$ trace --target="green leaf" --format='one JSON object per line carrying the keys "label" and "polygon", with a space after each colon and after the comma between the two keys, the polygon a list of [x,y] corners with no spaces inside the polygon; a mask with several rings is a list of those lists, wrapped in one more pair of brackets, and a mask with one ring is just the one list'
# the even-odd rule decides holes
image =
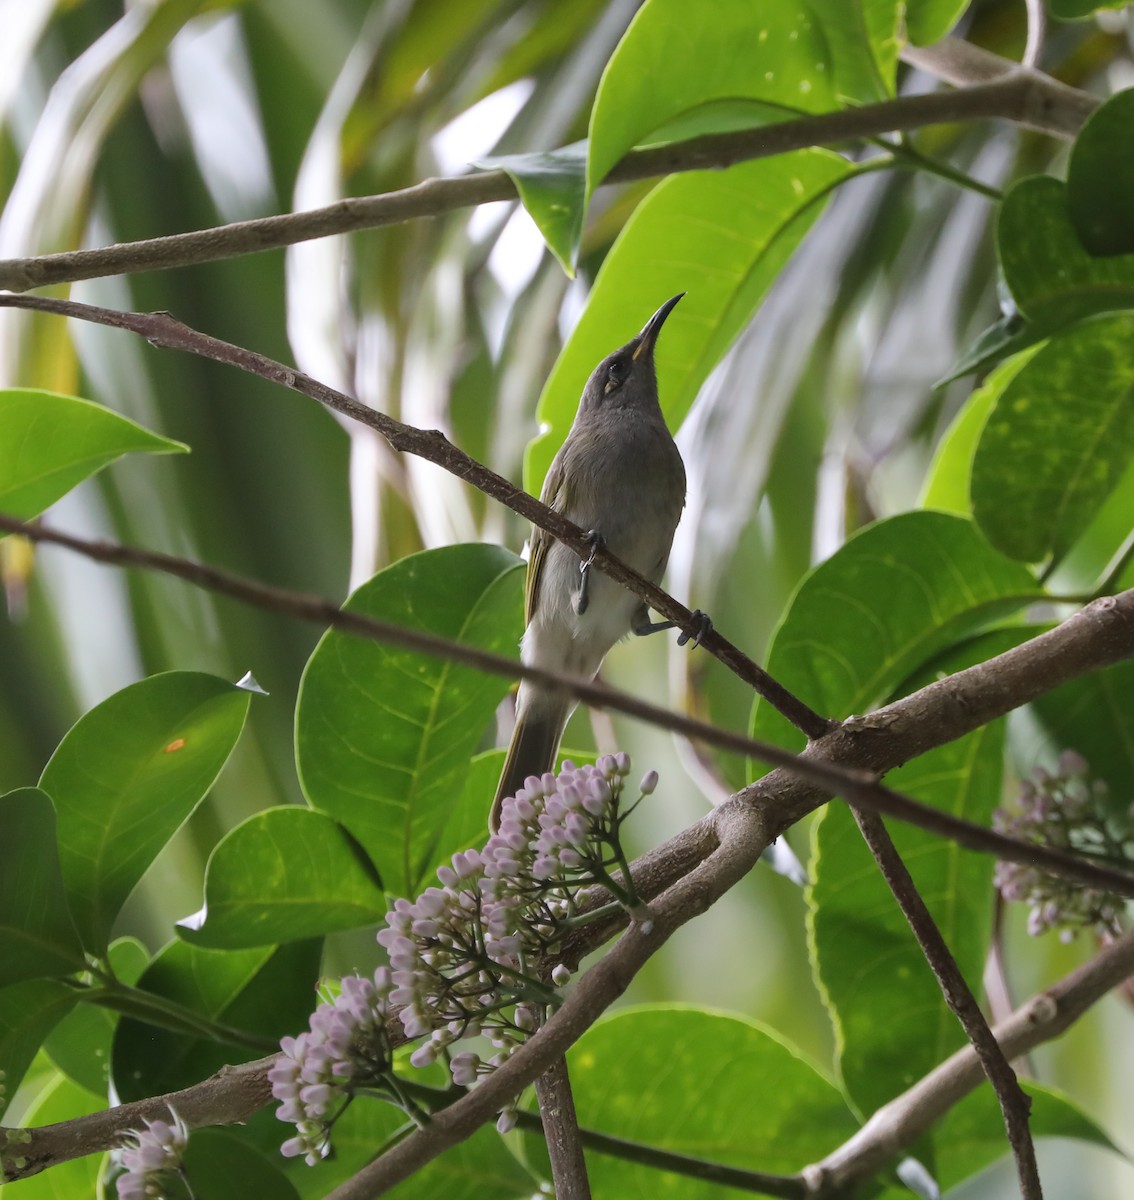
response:
{"label": "green leaf", "polygon": [[537,414],[548,431],[530,444],[525,465],[525,486],[537,494],[552,458],[571,426],[586,379],[601,359],[635,334],[662,302],[680,291],[688,293],[667,321],[656,354],[663,410],[672,429],[680,425],[705,379],[751,317],[788,258],[821,210],[824,198],[854,170],[841,157],[822,150],[807,150],[738,165],[719,172],[697,172],[670,178],[655,188],[636,210],[605,259],[584,312],[559,357],[542,393]]}
{"label": "green leaf", "polygon": [[210,1128],[193,1130],[184,1157],[185,1172],[192,1185],[194,1200],[245,1200],[249,1197],[270,1197],[275,1200],[298,1200],[299,1193],[287,1176],[283,1157],[268,1158],[245,1139],[231,1131]]}
{"label": "green leaf", "polygon": [[[909,1086],[966,1040],[906,921],[875,864],[848,806],[831,804],[813,828],[812,883],[808,889],[810,953],[815,974],[835,1029],[840,1073],[848,1093],[861,1113],[868,1114]],[[990,934],[993,857],[963,850],[953,842],[898,821],[887,821],[889,833],[970,987],[978,993]],[[917,758],[889,775],[886,784],[941,811],[987,826],[1000,797],[1004,746],[1003,722],[996,722]],[[977,663],[1020,643],[1030,631],[1020,628],[989,633],[934,661],[932,667],[903,686],[902,693]]]}
{"label": "green leaf", "polygon": [[1089,117],[1073,145],[1068,165],[1066,196],[1070,218],[1081,243],[1088,253],[1095,256],[1129,255],[1134,253],[1134,217],[1129,203],[1134,192],[1134,90],[1125,90],[1113,96]]}
{"label": "green leaf", "polygon": [[7,1108],[42,1042],[77,1002],[76,991],[61,982],[47,979],[27,981],[0,988],[0,1117]]}
{"label": "green leaf", "polygon": [[1050,331],[1091,315],[1134,307],[1134,254],[1094,259],[1082,246],[1070,219],[1065,185],[1050,176],[1030,176],[1019,181],[1005,196],[998,219],[997,245],[1005,281],[1021,313],[1038,329]]}
{"label": "green leaf", "polygon": [[[170,942],[157,956],[138,982],[138,987],[228,1027],[271,1042],[304,1028],[316,1002],[315,991],[322,945],[318,939],[281,946],[239,951],[221,951],[201,948],[179,941]],[[126,1015],[120,1020],[113,1042],[111,1069],[116,1092],[122,1102],[178,1090],[204,1079],[226,1064],[257,1058],[264,1050],[177,1033]]]}
{"label": "green leaf", "polygon": [[[437,863],[442,836],[461,800],[468,763],[508,688],[507,681],[449,662],[331,631],[320,641],[303,674],[296,714],[296,752],[301,783],[312,806],[334,817],[357,838],[379,870],[385,887],[396,895],[413,895]],[[450,546],[405,557],[360,587],[348,600],[346,608],[503,654],[514,653],[521,633],[521,559],[497,546],[475,544]],[[491,802],[491,791],[481,799],[486,814]]]}
{"label": "green leaf", "polygon": [[948,428],[936,450],[928,472],[921,507],[956,513],[966,517],[971,515],[970,490],[973,458],[982,432],[989,415],[1004,389],[1036,352],[1034,348],[1014,355],[995,369],[981,388],[974,391]]}
{"label": "green leaf", "polygon": [[1063,556],[1122,477],[1134,454],[1134,315],[1112,315],[1079,324],[1048,341],[1006,385],[983,429],[972,464],[972,511],[988,539],[1008,556],[1030,563]]}
{"label": "green leaf", "polygon": [[1032,707],[1055,750],[1074,749],[1088,761],[1092,777],[1105,780],[1116,807],[1125,808],[1134,796],[1134,739],[1130,719],[1130,701],[1134,694],[1134,662],[1129,660],[1090,673],[1041,696],[1032,702]]}
{"label": "green leaf", "polygon": [[[838,1089],[782,1039],[759,1023],[692,1007],[662,1006],[625,1010],[597,1022],[567,1054],[579,1123],[609,1134],[735,1166],[770,1172],[794,1172],[855,1132],[857,1125]],[[605,1155],[592,1154],[587,1157],[592,1184],[597,1196],[639,1196],[671,1191],[686,1200],[744,1194]]]}
{"label": "green leaf", "polygon": [[203,924],[189,926],[183,921],[178,934],[194,944],[220,949],[233,949],[289,942],[382,921],[388,908],[381,882],[361,847],[342,826],[322,813],[290,805],[254,814],[224,837],[211,854],[205,874]]}
{"label": "green leaf", "polygon": [[[92,1153],[82,1157],[55,1163],[47,1170],[0,1189],[0,1197],[22,1200],[77,1200],[82,1197],[94,1197],[104,1157]],[[21,1123],[26,1127],[49,1125],[96,1113],[106,1108],[105,1093],[100,1097],[60,1074],[40,1092],[35,1101],[23,1115]]]}
{"label": "green leaf", "polygon": [[1048,0],[1048,8],[1052,16],[1059,20],[1064,21],[1084,20],[1092,16],[1096,11],[1121,9],[1126,6],[1124,0],[1116,0],[1112,3],[1101,3],[1097,0]]}
{"label": "green leaf", "polygon": [[969,6],[969,0],[909,0],[906,9],[906,31],[909,41],[916,45],[927,45],[944,38]]}
{"label": "green leaf", "polygon": [[1049,335],[1053,329],[1029,322],[1017,312],[1013,311],[1003,316],[979,335],[962,354],[947,375],[936,381],[933,388],[940,388],[967,375],[987,372],[1006,359],[1026,350]]}
{"label": "green leaf", "polygon": [[[953,1187],[1003,1157],[1007,1153],[1002,1114],[992,1089],[983,1085],[949,1109],[931,1131],[934,1154],[935,1174],[943,1189]],[[1122,1153],[1105,1132],[1065,1094],[1030,1080],[1021,1080],[1032,1101],[1028,1127],[1034,1138],[1055,1137],[1073,1138]]]}
{"label": "green leaf", "polygon": [[86,478],[127,453],[141,451],[156,453],[183,453],[189,448],[181,443],[166,439],[99,405],[81,399],[35,389],[0,389],[0,511],[24,519],[37,515]]}
{"label": "green leaf", "polygon": [[[828,560],[818,565],[803,579],[773,639],[767,665],[769,673],[819,712],[836,718],[863,712],[886,699],[905,678],[942,650],[1036,597],[1037,586],[1029,571],[993,550],[969,520],[943,513],[916,511],[885,519],[857,533]],[[791,748],[802,747],[802,736],[766,703],[758,701],[753,713],[753,736]]]}
{"label": "green leaf", "polygon": [[54,975],[68,975],[85,966],[83,952],[68,906],[59,864],[55,814],[49,797],[35,788],[22,788],[0,797],[0,983],[0,987],[30,979]]}
{"label": "green leaf", "polygon": [[247,716],[250,694],[214,676],[191,672],[170,672],[142,680],[119,691],[84,715],[64,738],[43,771],[40,784],[56,804],[61,865],[76,923],[88,951],[102,953],[119,909],[148,866],[205,795],[233,749]]}
{"label": "green leaf", "polygon": [[580,142],[553,151],[492,157],[480,160],[473,165],[487,169],[503,169],[515,183],[524,207],[569,277],[574,277],[584,209],[584,190],[587,144]]}
{"label": "green leaf", "polygon": [[587,198],[631,147],[656,138],[659,129],[671,133],[674,119],[712,104],[759,103],[773,120],[801,112],[824,112],[836,107],[839,96],[859,103],[882,99],[892,93],[899,46],[898,35],[902,6],[891,0],[790,0],[755,7],[745,0],[718,0],[710,5],[689,5],[677,0],[646,0],[604,69],[590,119]]}
{"label": "green leaf", "polygon": [[[112,1039],[119,1015],[102,1006],[91,1003],[79,1003],[60,1021],[43,1043],[43,1049],[54,1065],[76,1083],[90,1092],[103,1096],[107,1095]],[[128,985],[134,984],[149,964],[150,956],[143,944],[133,938],[120,938],[110,945],[109,952],[110,963],[117,979]]]}
{"label": "green leaf", "polygon": [[[541,1194],[539,1181],[519,1162],[490,1124],[420,1168],[390,1193],[398,1200],[528,1200]],[[359,1096],[336,1121],[332,1137],[334,1155],[310,1169],[301,1159],[285,1160],[288,1173],[304,1200],[323,1200],[337,1184],[344,1182],[374,1158],[376,1150],[397,1132],[406,1128],[408,1118],[402,1110],[368,1096]]]}

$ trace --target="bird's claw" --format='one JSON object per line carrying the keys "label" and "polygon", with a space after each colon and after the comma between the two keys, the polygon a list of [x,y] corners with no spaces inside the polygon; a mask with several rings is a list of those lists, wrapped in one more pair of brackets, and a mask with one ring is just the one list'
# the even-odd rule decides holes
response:
{"label": "bird's claw", "polygon": [[711,631],[713,627],[712,621],[708,614],[698,609],[692,613],[691,620],[695,627],[693,633],[682,631],[677,640],[678,646],[684,646],[692,639],[694,648],[699,647],[704,639]]}
{"label": "bird's claw", "polygon": [[591,555],[580,563],[580,588],[574,604],[575,612],[581,616],[586,612],[589,605],[589,587],[590,569],[598,552],[605,544],[602,536],[596,529],[587,532],[586,538],[591,548]]}

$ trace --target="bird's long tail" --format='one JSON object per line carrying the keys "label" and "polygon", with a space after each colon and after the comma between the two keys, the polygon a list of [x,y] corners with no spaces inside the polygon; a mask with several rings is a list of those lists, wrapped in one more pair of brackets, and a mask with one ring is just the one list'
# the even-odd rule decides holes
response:
{"label": "bird's long tail", "polygon": [[560,739],[575,701],[566,694],[533,690],[526,684],[522,684],[517,702],[517,716],[515,726],[489,818],[489,829],[494,832],[498,829],[502,801],[523,787],[525,779],[532,775],[539,776],[553,768]]}

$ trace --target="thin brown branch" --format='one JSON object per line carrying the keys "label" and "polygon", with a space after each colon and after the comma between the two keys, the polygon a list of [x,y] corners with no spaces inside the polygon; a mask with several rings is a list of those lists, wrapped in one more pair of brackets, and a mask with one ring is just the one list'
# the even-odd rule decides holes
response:
{"label": "thin brown branch", "polygon": [[[262,584],[196,561],[106,541],[93,541],[0,514],[0,530],[80,552],[94,561],[160,571],[249,604],[475,668],[486,673],[509,678],[519,677],[571,692],[577,698],[723,749],[758,758],[793,774],[823,797],[809,806],[813,807],[833,793],[872,811],[880,812],[929,830],[970,849],[1044,869],[1087,885],[1134,897],[1134,875],[1080,855],[1019,840],[953,816],[879,784],[874,768],[864,771],[845,767],[825,754],[798,754],[654,705],[602,683],[522,664],[515,660],[423,631],[338,607],[328,599]],[[1120,645],[1125,656],[1134,655],[1134,588],[1114,600],[1096,601],[1092,607],[1122,604],[1127,638]],[[849,729],[856,740],[890,709],[852,720],[810,747],[824,746],[838,731]],[[786,827],[805,813],[800,812],[782,827]]]}
{"label": "thin brown branch", "polygon": [[[815,1198],[843,1194],[853,1182],[867,1179],[908,1148],[940,1118],[982,1082],[983,1072],[973,1047],[961,1049],[895,1099],[876,1111],[855,1135],[821,1161],[802,1172]],[[1106,994],[1134,974],[1134,930],[1098,952],[1095,957],[1046,990],[1034,996],[992,1030],[1005,1057],[1013,1061],[1059,1036]]]}
{"label": "thin brown branch", "polygon": [[[610,173],[607,182],[627,182],[677,172],[721,167],[802,148],[831,145],[939,124],[982,119],[1004,119],[1061,137],[1073,136],[1097,101],[1037,72],[1008,73],[1015,65],[991,55],[998,69],[987,68],[984,82],[958,90],[900,97],[870,105],[793,119],[759,128],[705,136],[629,153]],[[0,261],[0,288],[18,292],[54,284],[142,271],[176,268],[280,248],[308,240],[438,216],[466,207],[517,197],[515,186],[505,172],[499,170],[450,178],[432,178],[405,189],[380,195],[344,199],[324,208],[251,220],[203,230],[100,248]],[[908,60],[936,73],[935,47],[910,53]]]}
{"label": "thin brown branch", "polygon": [[1021,1088],[1015,1073],[992,1033],[978,1003],[895,846],[881,818],[877,814],[854,809],[855,819],[872,854],[914,934],[950,1008],[962,1026],[996,1095],[1002,1111],[1008,1138],[1015,1160],[1023,1200],[1042,1200],[1042,1191],[1029,1124],[1030,1100]]}
{"label": "thin brown branch", "polygon": [[566,1059],[560,1059],[535,1079],[535,1088],[543,1131],[550,1161],[555,1200],[591,1200],[591,1192]]}
{"label": "thin brown branch", "polygon": [[292,389],[353,420],[372,428],[396,450],[429,460],[554,535],[583,558],[591,558],[597,568],[635,593],[684,632],[701,639],[699,643],[811,739],[823,735],[833,724],[787,690],[714,628],[705,633],[701,624],[686,607],[602,547],[597,553],[583,530],[456,447],[438,430],[422,430],[402,423],[275,360],[196,331],[167,313],[129,313],[76,302],[43,297],[0,295],[0,305],[66,316],[135,333],[155,346],[184,351],[237,368]]}

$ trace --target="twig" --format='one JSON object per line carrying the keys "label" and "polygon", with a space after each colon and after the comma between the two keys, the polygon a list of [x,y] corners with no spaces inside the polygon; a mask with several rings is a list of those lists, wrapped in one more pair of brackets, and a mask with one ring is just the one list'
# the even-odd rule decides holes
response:
{"label": "twig", "polygon": [[541,1121],[550,1160],[555,1200],[591,1200],[591,1191],[566,1060],[560,1058],[535,1080],[535,1088]]}
{"label": "twig", "polygon": [[1044,0],[1025,0],[1027,16],[1027,38],[1021,64],[1027,68],[1037,68],[1041,57],[1046,29],[1046,15]]}
{"label": "twig", "polygon": [[1031,1102],[1020,1086],[1015,1073],[996,1041],[975,998],[882,821],[877,814],[853,809],[855,819],[870,850],[918,942],[949,1006],[961,1024],[997,1097],[1004,1119],[1008,1139],[1014,1155],[1023,1200],[1042,1200],[1042,1189],[1028,1122]]}
{"label": "twig", "polygon": [[66,316],[132,332],[158,347],[180,350],[242,369],[261,378],[284,385],[376,431],[397,451],[413,454],[436,464],[550,533],[642,599],[686,633],[701,637],[700,646],[716,657],[797,727],[811,739],[824,735],[833,725],[788,691],[714,628],[704,633],[701,624],[687,608],[601,547],[597,552],[584,530],[454,446],[440,430],[422,430],[402,423],[275,360],[196,331],[167,313],[129,313],[76,302],[33,296],[0,295],[0,305]]}
{"label": "twig", "polygon": [[[816,115],[805,115],[759,128],[703,136],[630,153],[610,171],[606,183],[621,183],[669,173],[720,167],[813,146],[829,145],[942,123],[997,118],[1018,122],[1057,136],[1073,136],[1097,101],[1038,72],[1011,76],[1001,67],[980,85],[955,91],[903,96],[874,104]],[[280,248],[308,240],[446,214],[464,207],[517,198],[515,186],[504,171],[493,171],[450,178],[431,178],[405,189],[380,195],[345,199],[323,208],[263,218],[149,240],[41,256],[0,260],[0,288],[18,292],[52,284],[113,275],[186,266]],[[917,52],[932,63],[932,50]]]}
{"label": "twig", "polygon": [[[336,607],[329,599],[261,584],[203,563],[106,541],[92,541],[0,514],[0,530],[72,549],[96,561],[160,571],[264,609],[327,625],[350,633],[464,664],[496,676],[520,677],[568,691],[585,702],[616,711],[719,748],[761,759],[798,776],[810,787],[841,796],[859,806],[914,824],[972,849],[1041,868],[1089,886],[1104,888],[1125,896],[1134,896],[1134,875],[1077,854],[1020,840],[985,828],[919,802],[878,783],[874,768],[864,771],[840,765],[837,757],[805,752],[798,756],[784,749],[654,705],[600,683],[531,666],[427,632]],[[1122,605],[1123,656],[1134,656],[1134,593],[1133,589],[1114,599],[1093,602],[1090,609]],[[885,721],[886,710],[844,723],[811,748],[821,747],[843,730],[861,746],[868,742],[873,723]],[[1047,633],[1018,649],[1041,642]],[[800,812],[782,827],[786,827],[805,813]]]}
{"label": "twig", "polygon": [[[905,1092],[875,1112],[858,1132],[831,1154],[803,1171],[815,1195],[834,1195],[856,1181],[866,1179],[915,1142],[942,1116],[982,1082],[983,1074],[975,1050],[970,1046],[955,1053]],[[1047,989],[1032,997],[1005,1020],[992,1029],[1005,1057],[1015,1060],[1060,1035],[1109,991],[1134,974],[1134,930],[1098,952],[1095,957]]]}

